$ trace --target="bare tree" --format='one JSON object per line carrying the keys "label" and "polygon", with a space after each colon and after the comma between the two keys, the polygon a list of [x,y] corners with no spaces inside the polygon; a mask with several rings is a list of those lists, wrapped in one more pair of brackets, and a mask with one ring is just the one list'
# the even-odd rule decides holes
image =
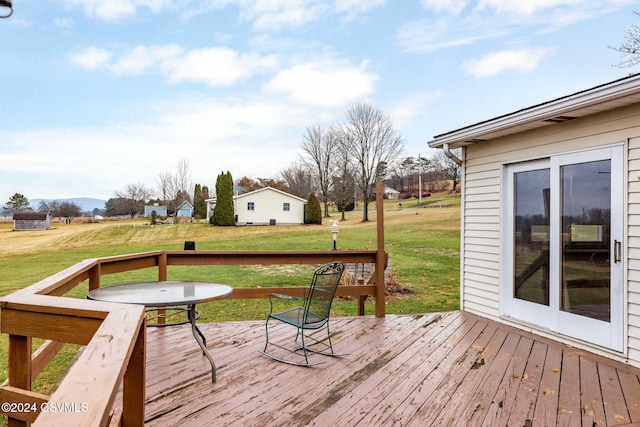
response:
{"label": "bare tree", "polygon": [[174,186],[174,182],[172,174],[168,171],[164,171],[159,174],[156,182],[158,193],[162,203],[166,204],[174,197],[176,192]]}
{"label": "bare tree", "polygon": [[313,188],[313,183],[312,172],[308,165],[304,164],[303,162],[299,162],[280,172],[280,175],[282,179],[286,184],[292,194],[302,198],[307,199],[312,192],[315,192]]}
{"label": "bare tree", "polygon": [[305,161],[313,165],[317,173],[318,183],[324,206],[324,217],[330,217],[328,209],[330,189],[332,184],[332,176],[334,172],[333,159],[336,149],[340,142],[339,140],[338,133],[335,129],[325,129],[318,125],[306,127],[306,133],[302,145]]}
{"label": "bare tree", "polygon": [[129,184],[124,191],[116,191],[115,196],[126,201],[127,207],[132,219],[136,214],[142,210],[145,202],[153,196],[153,190],[140,183],[135,184]]}
{"label": "bare tree", "polygon": [[[441,169],[441,172],[444,178],[444,179],[452,181],[453,186],[452,190],[455,191],[457,186],[461,179],[461,167],[455,162],[446,156],[444,152],[440,150],[437,150],[434,155],[432,161],[438,164]],[[451,152],[459,158],[461,154],[461,149],[456,149]]]}
{"label": "bare tree", "polygon": [[186,200],[191,201],[191,188],[193,187],[192,183],[191,174],[189,163],[187,159],[183,157],[178,163],[176,173],[174,178],[174,182],[176,193],[174,196],[175,198],[175,202],[179,204]]}
{"label": "bare tree", "polygon": [[163,203],[167,205],[169,212],[174,212],[179,204],[186,200],[192,201],[191,192],[193,188],[189,163],[187,159],[183,158],[178,163],[175,175],[168,171],[161,172],[157,177],[156,184],[159,196]]}
{"label": "bare tree", "polygon": [[333,179],[333,198],[341,215],[341,221],[345,221],[345,212],[355,209],[355,184],[353,168],[348,155],[346,154],[344,145],[342,143],[338,149],[338,153],[336,157],[336,173]]}
{"label": "bare tree", "polygon": [[341,127],[341,141],[344,145],[346,151],[354,163],[357,176],[357,183],[363,195],[364,203],[363,222],[368,221],[368,204],[374,193],[374,185],[380,174],[382,167],[393,163],[404,152],[404,139],[394,126],[390,117],[366,103],[358,103],[350,108],[346,114],[346,118]]}
{"label": "bare tree", "polygon": [[[625,40],[619,47],[612,47],[610,48],[621,53],[624,59],[616,66],[623,68],[632,67],[640,63],[640,27],[634,24],[632,24],[625,32]],[[634,10],[634,14],[640,16],[640,12]]]}

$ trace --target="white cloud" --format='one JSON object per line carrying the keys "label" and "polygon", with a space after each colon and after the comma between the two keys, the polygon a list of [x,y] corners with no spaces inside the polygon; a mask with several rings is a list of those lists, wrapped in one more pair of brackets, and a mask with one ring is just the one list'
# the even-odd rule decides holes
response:
{"label": "white cloud", "polygon": [[537,12],[541,10],[556,8],[564,6],[572,6],[584,4],[585,0],[520,0],[516,1],[510,0],[480,0],[478,4],[478,9],[489,8],[495,9],[498,12],[514,12],[520,14],[529,15]]}
{"label": "white cloud", "polygon": [[282,10],[265,13],[255,19],[254,24],[254,29],[258,31],[277,30],[289,27],[300,27],[316,19],[317,13],[312,9],[305,9],[304,7],[294,6]]}
{"label": "white cloud", "polygon": [[479,29],[467,24],[457,23],[444,19],[440,19],[433,23],[426,20],[415,21],[403,25],[399,30],[396,36],[397,41],[404,52],[428,52],[440,49],[460,46],[469,45],[484,39],[499,37],[505,34],[504,30],[492,27]]}
{"label": "white cloud", "polygon": [[181,57],[173,58],[163,63],[163,67],[166,71],[171,82],[194,81],[199,81],[215,87],[230,86],[239,80],[250,76],[258,72],[275,67],[278,62],[276,55],[262,56],[254,54],[242,54],[227,48],[205,48],[192,50]]}
{"label": "white cloud", "polygon": [[355,17],[366,13],[385,4],[387,0],[298,0],[294,1],[288,0],[250,0],[237,3],[241,10],[241,14],[244,19],[253,22],[253,30],[260,32],[293,28],[299,28],[314,22],[324,21],[332,15],[342,16],[346,21],[351,20]]}
{"label": "white cloud", "polygon": [[421,0],[424,9],[442,14],[437,16],[409,22],[400,27],[396,35],[396,40],[404,52],[429,52],[439,49],[470,45],[486,39],[516,35],[520,37],[526,34],[533,34],[558,30],[559,28],[575,24],[615,10],[626,4],[630,4],[630,0],[459,0]]}
{"label": "white cloud", "polygon": [[398,100],[392,108],[390,114],[390,116],[397,128],[401,128],[410,125],[416,118],[424,116],[424,112],[428,105],[432,104],[443,96],[443,92],[439,90],[431,93],[418,93],[410,95]]}
{"label": "white cloud", "polygon": [[158,46],[154,45],[150,46],[137,46],[128,53],[121,57],[111,68],[118,74],[123,74],[138,75],[163,63],[163,62],[172,60],[180,55],[184,50],[176,44],[170,44],[168,45]]}
{"label": "white cloud", "polygon": [[383,6],[386,2],[386,0],[335,0],[334,11],[339,14],[346,14],[349,16],[353,16],[358,14],[362,14],[379,7]]}
{"label": "white cloud", "polygon": [[99,18],[105,20],[114,20],[133,15],[136,13],[136,0],[111,0],[107,1],[101,0],[67,0],[68,4],[74,7],[79,7],[83,9],[86,15]]}
{"label": "white cloud", "polygon": [[287,0],[249,0],[240,4],[242,17],[247,20],[252,21],[254,30],[258,31],[279,30],[291,27],[300,27],[310,22],[316,21],[321,18],[329,12],[328,6],[325,1],[319,0],[301,0],[294,2]]}
{"label": "white cloud", "polygon": [[[58,198],[82,196],[104,198],[112,197],[115,190],[121,190],[128,184],[140,182],[152,188],[160,171],[174,171],[178,160],[185,157],[190,165],[194,182],[213,187],[217,173],[223,170],[230,170],[234,177],[275,177],[277,173],[295,161],[298,155],[297,148],[306,124],[315,122],[324,112],[258,95],[252,98],[220,99],[204,97],[172,100],[155,107],[159,114],[143,123],[138,120],[135,124],[77,128],[54,128],[16,132],[0,132],[0,168],[6,176],[14,176],[15,180],[0,180],[0,195],[21,192],[30,198]],[[32,175],[37,175],[46,170],[47,179],[31,184]],[[69,187],[61,186],[68,181]]]}
{"label": "white cloud", "polygon": [[174,0],[65,0],[68,5],[73,8],[81,8],[87,16],[109,21],[125,18],[137,14],[139,9],[144,8],[148,9],[154,13],[157,13],[163,10],[177,7]]}
{"label": "white cloud", "polygon": [[422,6],[426,9],[431,9],[437,12],[445,12],[449,13],[453,15],[458,15],[466,5],[466,0],[421,0]]}
{"label": "white cloud", "polygon": [[187,81],[192,82],[201,82],[213,87],[222,87],[229,86],[244,78],[273,69],[278,65],[280,59],[275,55],[269,55],[263,56],[251,53],[244,54],[228,48],[208,48],[194,49],[187,51],[176,44],[163,45],[137,46],[109,65],[113,52],[93,47],[68,55],[72,62],[87,69],[96,69],[103,66],[109,66],[114,73],[121,75],[139,75],[150,71],[163,73],[169,82],[178,83]]}
{"label": "white cloud", "polygon": [[520,49],[514,49],[492,52],[480,58],[471,60],[463,64],[463,69],[469,74],[476,77],[489,77],[511,70],[521,72],[527,72],[532,70],[538,66],[541,61],[552,53],[554,49],[548,48],[522,48]]}
{"label": "white cloud", "polygon": [[68,55],[71,62],[83,68],[91,70],[96,69],[107,64],[113,53],[105,49],[94,47],[89,47]]}
{"label": "white cloud", "polygon": [[341,106],[370,95],[375,90],[375,83],[378,77],[366,70],[366,62],[357,67],[349,64],[326,60],[316,62],[301,63],[279,72],[265,87],[267,93],[284,94],[294,101],[301,104],[329,107]]}

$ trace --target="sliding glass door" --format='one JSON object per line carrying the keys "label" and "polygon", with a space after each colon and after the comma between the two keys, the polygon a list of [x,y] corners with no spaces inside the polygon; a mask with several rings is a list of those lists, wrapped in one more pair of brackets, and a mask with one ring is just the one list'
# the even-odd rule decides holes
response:
{"label": "sliding glass door", "polygon": [[623,344],[623,224],[624,186],[622,146],[608,148],[556,156],[533,162],[525,162],[506,166],[505,187],[507,196],[504,209],[503,250],[505,261],[503,266],[502,315],[535,324],[566,335],[621,351]]}

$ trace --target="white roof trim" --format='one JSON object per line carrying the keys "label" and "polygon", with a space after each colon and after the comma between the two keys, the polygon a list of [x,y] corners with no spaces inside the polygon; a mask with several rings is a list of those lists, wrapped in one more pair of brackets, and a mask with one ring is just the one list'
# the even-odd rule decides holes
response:
{"label": "white roof trim", "polygon": [[257,193],[269,190],[273,191],[285,196],[295,199],[304,203],[308,201],[304,199],[294,195],[275,188],[267,186],[263,188],[246,193],[235,196],[234,195],[234,199],[238,199],[256,194]]}
{"label": "white roof trim", "polygon": [[634,104],[640,102],[640,75],[637,74],[586,90],[533,106],[505,115],[435,136],[428,144],[432,148],[442,147],[445,143],[455,148],[521,132],[539,127],[552,125],[556,123],[555,119],[560,117],[577,118]]}
{"label": "white roof trim", "polygon": [[[260,189],[245,193],[238,195],[234,195],[233,198],[235,200],[261,192],[267,190],[271,190],[273,191],[305,203],[307,203],[307,200],[294,195],[272,187],[267,186]],[[210,203],[215,203],[217,200],[217,195],[216,197],[205,199],[205,202]]]}

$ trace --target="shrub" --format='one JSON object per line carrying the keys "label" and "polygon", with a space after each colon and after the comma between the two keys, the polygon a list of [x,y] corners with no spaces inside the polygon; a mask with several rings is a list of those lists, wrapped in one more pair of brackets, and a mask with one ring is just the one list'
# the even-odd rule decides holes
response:
{"label": "shrub", "polygon": [[311,193],[305,206],[305,224],[322,224],[322,215],[320,202],[314,193]]}

